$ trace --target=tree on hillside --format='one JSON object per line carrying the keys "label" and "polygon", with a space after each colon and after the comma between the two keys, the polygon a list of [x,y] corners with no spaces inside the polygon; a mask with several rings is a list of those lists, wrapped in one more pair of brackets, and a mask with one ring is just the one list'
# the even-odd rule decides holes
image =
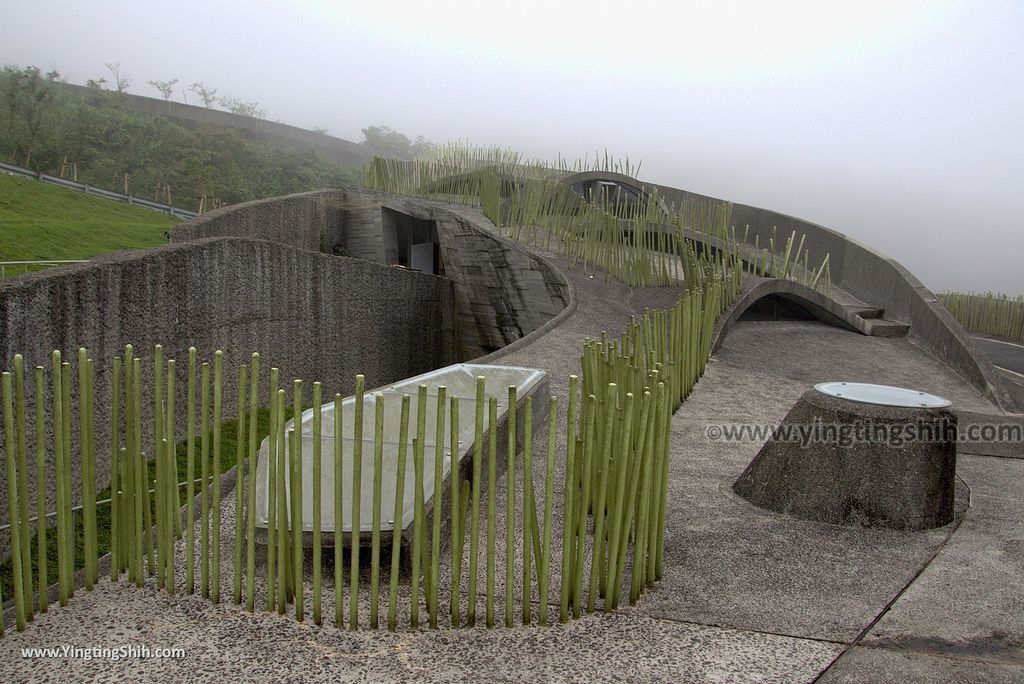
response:
{"label": "tree on hillside", "polygon": [[361,130],[363,137],[362,144],[388,154],[401,158],[411,158],[422,152],[429,150],[434,145],[422,136],[418,136],[414,143],[404,134],[394,130],[387,126],[369,126]]}
{"label": "tree on hillside", "polygon": [[189,87],[193,92],[200,97],[206,107],[211,108],[213,104],[217,102],[216,89],[209,87],[202,82],[195,82]]}
{"label": "tree on hillside", "polygon": [[113,77],[113,85],[116,92],[121,93],[126,92],[128,88],[133,82],[132,78],[127,74],[121,72],[121,66],[119,62],[117,63],[105,63],[105,65],[111,73]]}
{"label": "tree on hillside", "polygon": [[359,182],[359,171],[319,157],[315,152],[290,150],[252,141],[234,129],[213,125],[188,127],[165,116],[130,110],[110,86],[89,92],[54,87],[45,73],[34,68],[0,67],[0,159],[56,175],[67,165],[73,165],[78,181],[123,192],[126,185],[133,195],[166,200],[168,192],[174,205],[194,209],[202,202],[229,203]]}
{"label": "tree on hillside", "polygon": [[255,118],[265,118],[267,113],[266,109],[261,109],[258,102],[246,102],[236,98],[228,97],[218,98],[218,102],[226,109],[233,114]]}
{"label": "tree on hillside", "polygon": [[427,152],[434,148],[434,143],[428,140],[423,136],[419,134],[410,146],[410,154],[414,157],[419,155],[422,153]]}
{"label": "tree on hillside", "polygon": [[29,165],[31,161],[34,146],[39,138],[46,117],[52,108],[54,93],[42,75],[38,67],[31,66],[20,69],[8,67],[3,68],[4,84],[2,95],[2,105],[6,115],[6,137],[9,142],[12,161]]}
{"label": "tree on hillside", "polygon": [[157,89],[162,95],[165,101],[169,101],[173,93],[174,86],[178,83],[178,79],[173,79],[169,81],[149,80],[147,83]]}

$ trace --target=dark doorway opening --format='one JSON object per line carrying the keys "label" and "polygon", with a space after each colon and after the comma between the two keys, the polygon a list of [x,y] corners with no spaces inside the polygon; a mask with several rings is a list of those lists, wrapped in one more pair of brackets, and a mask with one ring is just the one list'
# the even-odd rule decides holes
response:
{"label": "dark doorway opening", "polygon": [[382,206],[382,222],[385,253],[385,260],[388,265],[397,265],[406,268],[439,275],[445,275],[441,254],[436,221],[416,217]]}
{"label": "dark doorway opening", "polygon": [[745,311],[741,314],[739,320],[745,321],[816,320],[818,317],[800,305],[792,301],[776,295],[768,295],[756,301]]}

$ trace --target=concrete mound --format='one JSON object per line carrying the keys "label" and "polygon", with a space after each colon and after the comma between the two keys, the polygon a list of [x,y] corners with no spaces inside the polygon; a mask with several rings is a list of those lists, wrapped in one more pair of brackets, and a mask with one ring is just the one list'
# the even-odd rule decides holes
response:
{"label": "concrete mound", "polygon": [[943,526],[953,520],[956,455],[956,416],[947,406],[884,405],[835,396],[813,389],[804,394],[734,484],[733,491],[756,506],[800,518],[834,524],[907,530],[920,530]]}

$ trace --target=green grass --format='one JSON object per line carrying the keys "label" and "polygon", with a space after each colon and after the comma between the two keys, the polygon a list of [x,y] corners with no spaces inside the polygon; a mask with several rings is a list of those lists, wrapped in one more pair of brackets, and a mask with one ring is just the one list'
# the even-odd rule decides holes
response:
{"label": "green grass", "polygon": [[[135,206],[44,183],[34,179],[0,174],[0,261],[53,259],[58,260],[85,259],[111,251],[150,248],[166,243],[164,235],[179,220],[150,209]],[[21,274],[18,268],[13,274]]]}

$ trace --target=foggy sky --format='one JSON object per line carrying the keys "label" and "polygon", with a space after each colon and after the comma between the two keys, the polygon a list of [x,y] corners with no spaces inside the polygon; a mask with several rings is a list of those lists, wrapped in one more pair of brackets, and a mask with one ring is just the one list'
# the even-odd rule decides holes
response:
{"label": "foggy sky", "polygon": [[135,80],[129,92],[160,97],[146,80],[204,81],[223,95],[260,103],[271,119],[306,127],[326,127],[332,135],[359,141],[361,127],[378,123],[438,142],[452,140],[509,146],[541,159],[608,152],[642,162],[640,178],[803,217],[834,229],[900,260],[931,289],[990,290],[1024,294],[1024,134],[1020,125],[1024,108],[1024,2],[789,2],[769,3],[713,2],[387,2],[347,4],[335,2],[91,2],[9,2],[0,14],[0,63],[56,68],[76,83],[107,75],[104,62],[118,62]]}

